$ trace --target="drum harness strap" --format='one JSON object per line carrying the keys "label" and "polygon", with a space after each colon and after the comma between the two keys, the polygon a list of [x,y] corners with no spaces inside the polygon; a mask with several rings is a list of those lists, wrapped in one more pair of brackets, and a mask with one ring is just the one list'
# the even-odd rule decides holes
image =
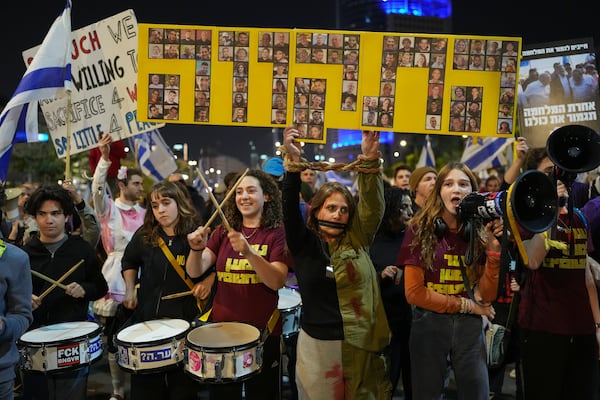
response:
{"label": "drum harness strap", "polygon": [[[185,273],[182,267],[178,264],[162,237],[158,237],[158,243],[161,249],[177,273],[190,289],[193,290],[194,284],[189,277],[185,276]],[[206,305],[206,300],[202,300],[198,298],[196,298],[198,308],[203,314],[200,318],[200,320],[205,321],[207,320],[209,315],[212,308],[205,312],[204,308]]]}
{"label": "drum harness strap", "polygon": [[265,343],[268,337],[272,332],[275,327],[276,324],[280,317],[280,312],[278,308],[275,308],[269,319],[267,323],[266,329],[263,330],[261,338],[261,343]]}
{"label": "drum harness strap", "polygon": [[[184,271],[177,262],[163,239],[159,236],[158,243],[161,249],[175,270],[188,287],[192,290],[195,284],[187,277],[185,275]],[[261,341],[264,343],[275,327],[276,324],[280,317],[280,312],[278,308],[275,308],[268,321],[266,329],[262,333]],[[204,306],[206,305],[206,301],[197,298],[198,307],[203,314],[199,317],[199,321],[206,322],[212,310],[212,307],[204,312]]]}

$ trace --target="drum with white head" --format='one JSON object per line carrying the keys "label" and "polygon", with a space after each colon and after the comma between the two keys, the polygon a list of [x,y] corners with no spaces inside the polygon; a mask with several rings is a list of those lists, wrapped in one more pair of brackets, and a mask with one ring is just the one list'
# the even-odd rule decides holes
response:
{"label": "drum with white head", "polygon": [[187,354],[185,366],[185,371],[198,381],[208,383],[224,383],[244,380],[260,372],[262,364],[262,356],[263,348],[260,340],[260,332],[256,327],[247,324],[234,322],[223,322],[219,323],[209,323],[193,329],[189,332],[186,338],[186,350]]}
{"label": "drum with white head", "polygon": [[89,365],[101,357],[103,350],[101,335],[103,326],[95,322],[89,321],[72,321],[44,326],[24,333],[17,342],[21,358],[20,366],[22,370],[30,372],[55,373],[79,369]]}
{"label": "drum with white head", "polygon": [[117,356],[118,365],[123,369],[135,373],[152,373],[177,367],[184,359],[184,338],[190,327],[189,322],[181,319],[160,319],[142,322],[130,326],[120,331],[115,338],[115,343],[118,349]]}

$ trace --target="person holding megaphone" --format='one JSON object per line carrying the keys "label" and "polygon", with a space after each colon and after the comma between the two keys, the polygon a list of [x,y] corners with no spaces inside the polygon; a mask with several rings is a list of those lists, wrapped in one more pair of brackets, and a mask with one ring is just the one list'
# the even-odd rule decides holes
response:
{"label": "person holding megaphone", "polygon": [[[482,330],[482,315],[493,320],[495,311],[491,304],[497,294],[501,245],[498,239],[503,233],[503,222],[498,217],[484,224],[466,224],[459,218],[458,209],[461,202],[467,195],[478,190],[477,178],[465,164],[458,162],[450,162],[440,170],[433,190],[420,212],[412,219],[410,228],[406,231],[397,263],[404,268],[406,298],[409,303],[414,305],[410,341],[413,394],[414,399],[438,399],[443,395],[448,356],[454,370],[459,398],[474,399],[489,399],[489,388],[484,337]],[[471,243],[467,238],[473,235],[472,264],[467,264],[465,255]],[[467,225],[471,226],[472,232],[467,232]]]}
{"label": "person holding megaphone", "polygon": [[[589,137],[587,132],[573,126],[566,126],[553,132],[546,148],[530,149],[528,156],[528,165],[555,178],[559,205],[558,217],[550,228],[542,232],[523,236],[523,246],[526,252],[524,262],[529,274],[521,286],[521,298],[518,313],[518,324],[521,330],[521,369],[524,398],[543,399],[598,399],[599,375],[598,366],[600,339],[600,310],[596,288],[590,267],[591,259],[588,255],[588,232],[586,219],[580,211],[568,200],[572,182],[563,182],[555,177],[558,171],[567,169],[563,176],[597,167],[597,148],[599,139],[595,133]],[[586,166],[581,167],[583,158],[577,149],[590,150],[590,159],[584,159]],[[575,142],[585,142],[585,148]],[[577,166],[571,168],[570,161]]]}

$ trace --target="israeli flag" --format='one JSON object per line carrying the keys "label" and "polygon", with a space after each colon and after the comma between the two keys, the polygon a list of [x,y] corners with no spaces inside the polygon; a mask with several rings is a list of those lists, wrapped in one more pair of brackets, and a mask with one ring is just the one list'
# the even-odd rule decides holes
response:
{"label": "israeli flag", "polygon": [[426,135],[424,143],[421,154],[419,160],[416,165],[416,168],[427,166],[431,167],[436,168],[435,157],[432,148],[429,136],[430,135]]}
{"label": "israeli flag", "polygon": [[26,71],[15,92],[0,115],[0,180],[5,182],[11,155],[17,132],[25,134],[27,142],[37,141],[38,129],[38,102],[42,100],[62,97],[71,90],[71,44],[72,40],[71,29],[71,1],[67,0],[65,9],[55,21],[47,34],[33,60]]}
{"label": "israeli flag", "polygon": [[494,167],[505,166],[507,162],[504,153],[508,146],[514,142],[514,138],[498,138],[490,137],[480,138],[468,137],[466,144],[465,149],[461,158],[461,162],[465,163],[472,171],[477,172]]}
{"label": "israeli flag", "polygon": [[133,146],[136,150],[137,158],[140,169],[146,175],[152,178],[157,182],[164,179],[177,170],[175,158],[170,148],[164,141],[158,130],[154,130],[139,134],[133,137]]}

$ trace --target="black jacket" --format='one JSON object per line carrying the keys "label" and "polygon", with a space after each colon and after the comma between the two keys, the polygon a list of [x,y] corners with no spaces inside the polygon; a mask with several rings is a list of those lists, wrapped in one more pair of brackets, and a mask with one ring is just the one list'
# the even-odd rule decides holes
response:
{"label": "black jacket", "polygon": [[[33,313],[34,321],[30,329],[61,322],[76,321],[87,321],[88,303],[104,296],[108,290],[107,282],[101,272],[100,264],[94,248],[80,236],[70,236],[52,255],[41,242],[38,236],[29,240],[22,248],[29,254],[31,269],[53,279],[57,280],[83,258],[84,262],[61,283],[67,285],[73,282],[79,283],[85,291],[85,298],[75,298],[66,294],[65,290],[57,287],[44,297],[40,306]],[[33,294],[39,295],[52,285],[40,278],[32,276]]]}

